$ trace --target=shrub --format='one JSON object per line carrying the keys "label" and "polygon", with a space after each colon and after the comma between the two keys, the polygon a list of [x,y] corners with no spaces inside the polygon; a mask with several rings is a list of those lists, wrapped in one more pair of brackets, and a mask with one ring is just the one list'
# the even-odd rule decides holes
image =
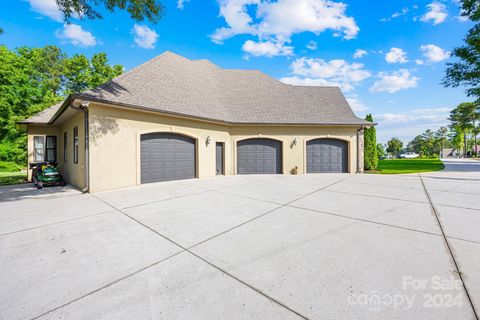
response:
{"label": "shrub", "polygon": [[[364,129],[364,170],[376,170],[378,163],[378,155],[376,139],[376,130],[374,126]],[[365,120],[373,122],[373,118],[371,114],[368,114],[365,119]]]}
{"label": "shrub", "polygon": [[0,142],[0,161],[9,162],[14,162],[20,164],[24,164],[27,162],[26,145],[26,137],[21,137],[13,141],[4,141]]}

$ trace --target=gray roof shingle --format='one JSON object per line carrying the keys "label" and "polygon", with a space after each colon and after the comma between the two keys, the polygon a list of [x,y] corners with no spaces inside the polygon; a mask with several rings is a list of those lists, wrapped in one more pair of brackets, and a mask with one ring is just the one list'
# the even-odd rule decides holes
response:
{"label": "gray roof shingle", "polygon": [[62,106],[63,102],[64,101],[61,102],[56,104],[44,110],[25,120],[18,123],[42,124],[45,124],[49,122],[49,121],[60,108]]}
{"label": "gray roof shingle", "polygon": [[[166,52],[98,87],[78,95],[81,99],[108,102],[129,106],[229,123],[244,124],[344,124],[367,125],[371,123],[355,116],[345,98],[338,87],[318,87],[296,86],[285,84],[258,71],[250,70],[235,70],[223,69],[206,60],[193,61],[170,52]],[[34,117],[45,119],[40,114]]]}

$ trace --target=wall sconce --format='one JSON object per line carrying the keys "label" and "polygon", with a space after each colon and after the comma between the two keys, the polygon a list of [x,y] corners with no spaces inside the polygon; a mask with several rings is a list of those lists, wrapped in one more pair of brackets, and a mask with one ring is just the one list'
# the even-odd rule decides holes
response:
{"label": "wall sconce", "polygon": [[297,146],[297,140],[298,139],[294,138],[291,143],[290,147],[293,148],[296,144]]}
{"label": "wall sconce", "polygon": [[209,145],[211,140],[210,137],[211,136],[207,136],[205,143],[207,147]]}

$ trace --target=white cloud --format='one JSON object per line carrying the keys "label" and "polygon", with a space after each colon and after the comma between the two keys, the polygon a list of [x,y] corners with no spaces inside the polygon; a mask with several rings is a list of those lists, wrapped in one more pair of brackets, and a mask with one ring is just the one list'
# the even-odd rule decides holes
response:
{"label": "white cloud", "polygon": [[364,105],[362,101],[361,102],[357,96],[358,95],[353,94],[351,95],[346,97],[347,100],[349,104],[354,112],[364,112],[368,110],[368,108]]}
{"label": "white cloud", "polygon": [[81,26],[74,24],[66,24],[63,26],[63,30],[57,30],[56,35],[58,38],[67,40],[74,45],[82,47],[88,47],[96,45],[97,41],[95,37],[89,32],[84,30]]}
{"label": "white cloud", "polygon": [[281,0],[275,1],[253,0],[217,0],[220,7],[220,14],[225,20],[227,26],[216,29],[211,36],[213,42],[220,43],[229,38],[242,34],[252,35],[258,38],[258,42],[266,41],[283,43],[290,42],[291,35],[305,32],[312,32],[316,34],[329,30],[342,35],[346,39],[355,38],[359,31],[358,27],[354,19],[345,14],[346,4],[329,0]]}
{"label": "white cloud", "polygon": [[423,65],[424,63],[424,61],[420,59],[416,59],[415,62],[417,65]]}
{"label": "white cloud", "polygon": [[411,140],[415,136],[422,133],[427,129],[431,129],[434,130],[440,127],[448,124],[449,113],[451,108],[442,107],[440,108],[434,108],[416,109],[399,113],[392,113],[374,114],[374,121],[378,122],[377,131],[377,140],[381,142],[386,142],[392,137],[396,136],[406,143]]}
{"label": "white cloud", "polygon": [[366,53],[368,52],[362,49],[357,49],[354,54],[353,57],[353,58],[357,59],[361,58],[369,53]]}
{"label": "white cloud", "polygon": [[389,113],[379,114],[375,117],[380,121],[394,123],[403,123],[422,120],[435,121],[442,121],[448,118],[450,110],[450,108],[432,108],[428,109],[420,109],[412,110],[408,112],[398,113]]}
{"label": "white cloud", "polygon": [[445,21],[448,15],[448,13],[445,5],[439,2],[433,2],[427,5],[428,11],[419,19],[423,22],[430,22],[430,21],[435,25],[439,24]]}
{"label": "white cloud", "polygon": [[464,16],[460,14],[461,15],[456,16],[457,21],[458,21],[462,23],[470,21],[470,19],[466,16]]}
{"label": "white cloud", "polygon": [[182,9],[184,8],[184,4],[187,2],[189,2],[189,0],[177,0],[177,7],[178,9]]}
{"label": "white cloud", "polygon": [[137,24],[135,24],[133,30],[132,28],[132,32],[134,35],[134,40],[137,45],[142,48],[148,49],[152,49],[154,48],[158,38],[158,34],[153,30],[146,26],[142,26]]}
{"label": "white cloud", "polygon": [[295,76],[282,78],[281,81],[289,84],[306,85],[331,85],[340,86],[345,92],[352,91],[354,85],[370,77],[371,73],[364,69],[364,65],[360,63],[354,63],[350,64],[346,61],[342,59],[338,59],[327,61],[320,59],[307,58],[303,57],[295,60],[291,65],[292,72]]}
{"label": "white cloud", "polygon": [[250,54],[254,56],[265,56],[269,57],[278,56],[287,56],[293,54],[293,47],[289,46],[285,46],[285,44],[281,42],[277,41],[265,41],[255,42],[251,40],[248,40],[243,44],[242,49],[243,51]]}
{"label": "white cloud", "polygon": [[30,4],[32,10],[39,13],[49,17],[54,20],[59,22],[63,22],[63,17],[55,0],[27,0]]}
{"label": "white cloud", "polygon": [[410,10],[406,7],[405,7],[399,12],[397,12],[393,13],[391,17],[394,18],[396,18],[404,15],[408,13],[409,11]]}
{"label": "white cloud", "polygon": [[439,62],[448,59],[450,56],[450,52],[447,51],[435,45],[431,44],[426,44],[428,45],[421,45],[420,49],[423,53],[424,56],[431,62]]}
{"label": "white cloud", "polygon": [[408,62],[406,55],[406,53],[400,48],[398,48],[392,47],[390,51],[386,54],[385,59],[387,62],[391,64],[396,63],[404,63]]}
{"label": "white cloud", "polygon": [[373,86],[368,90],[373,93],[383,92],[394,93],[406,89],[416,87],[418,82],[420,79],[411,75],[407,69],[401,69],[391,73],[381,72],[377,75],[378,79],[374,82]]}
{"label": "white cloud", "polygon": [[306,46],[307,49],[312,50],[316,50],[318,46],[316,42],[312,40],[313,41],[309,41]]}
{"label": "white cloud", "polygon": [[404,7],[400,12],[396,12],[394,13],[389,17],[387,18],[383,18],[379,20],[382,22],[387,22],[392,20],[393,19],[406,15],[409,11],[410,10],[406,7]]}
{"label": "white cloud", "polygon": [[310,78],[306,77],[306,78],[295,76],[291,76],[293,77],[284,77],[280,79],[280,81],[286,84],[301,86],[340,86],[342,85],[338,82],[334,82],[323,79],[317,78]]}

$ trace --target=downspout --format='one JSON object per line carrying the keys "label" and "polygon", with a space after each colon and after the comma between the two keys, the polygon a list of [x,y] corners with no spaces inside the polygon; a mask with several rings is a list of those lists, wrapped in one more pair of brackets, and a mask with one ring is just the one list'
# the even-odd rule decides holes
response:
{"label": "downspout", "polygon": [[80,106],[81,107],[77,107],[70,105],[69,107],[84,114],[84,137],[85,151],[84,153],[85,157],[84,161],[85,165],[84,176],[85,185],[81,192],[85,193],[89,192],[89,183],[90,185],[89,176],[89,102],[83,101]]}

